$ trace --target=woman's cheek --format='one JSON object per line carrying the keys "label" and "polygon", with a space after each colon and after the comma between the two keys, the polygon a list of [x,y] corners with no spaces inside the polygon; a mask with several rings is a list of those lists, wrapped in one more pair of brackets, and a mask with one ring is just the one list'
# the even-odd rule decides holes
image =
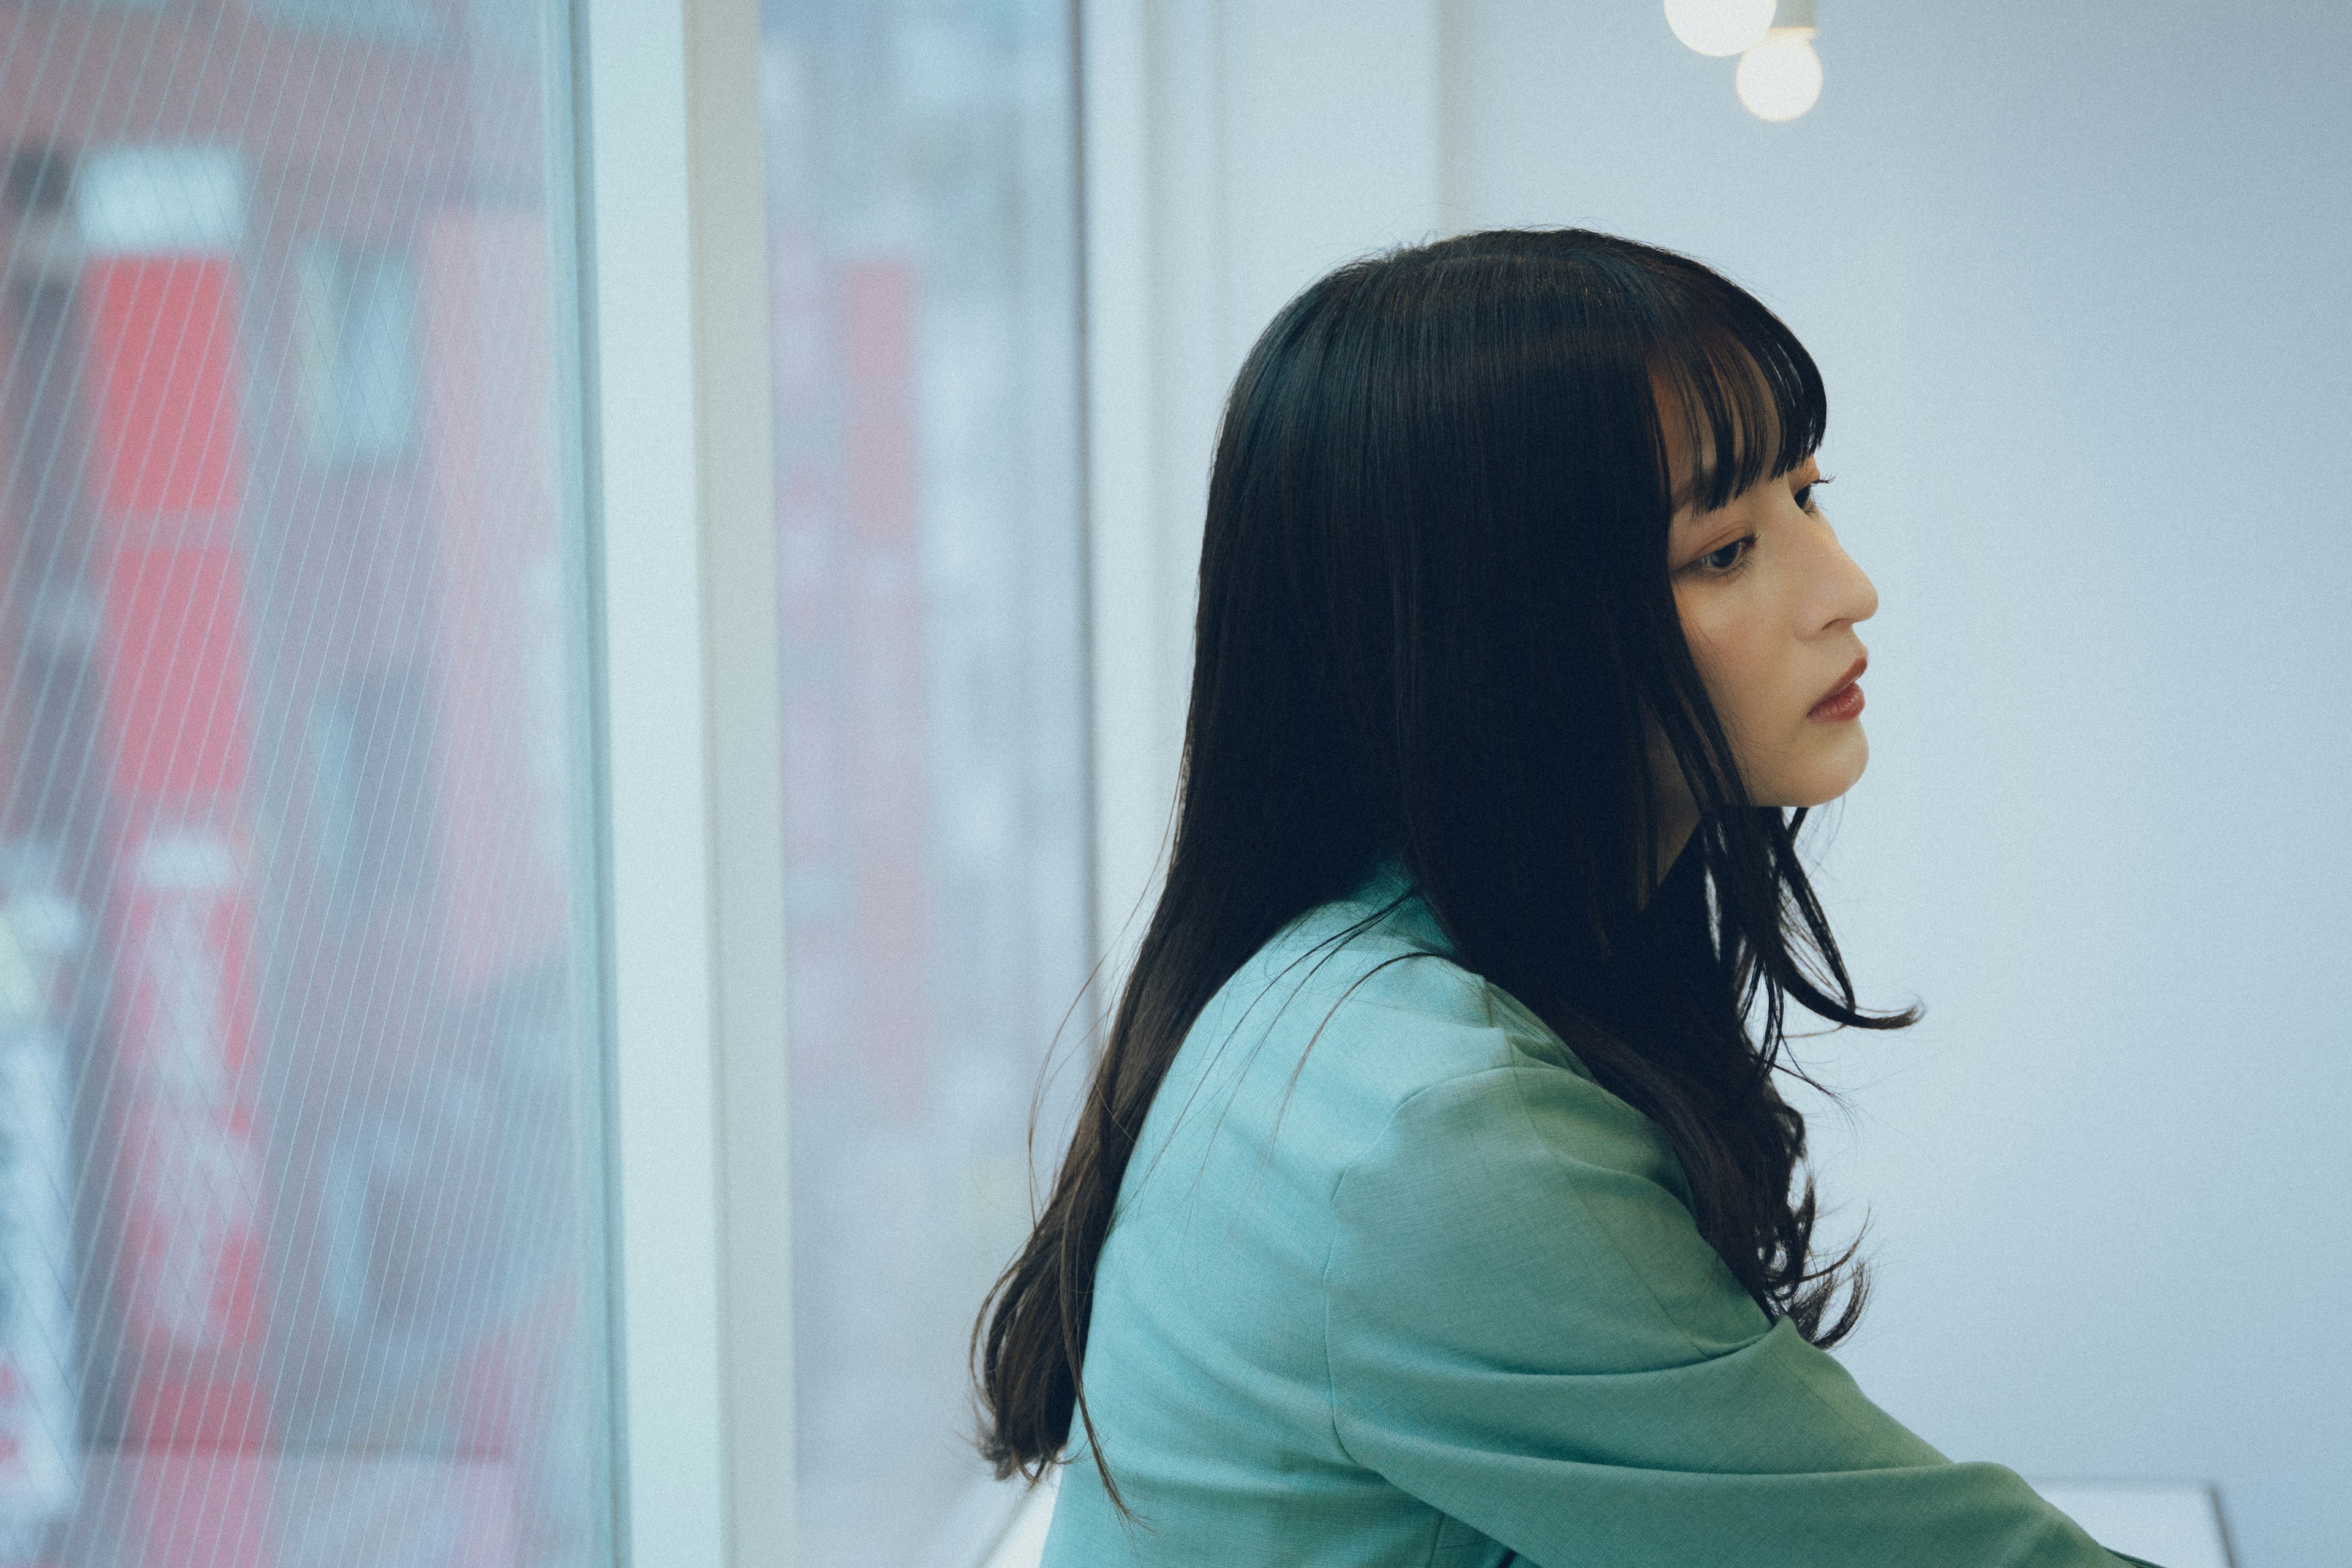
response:
{"label": "woman's cheek", "polygon": [[1752,652],[1738,636],[1737,620],[1719,616],[1702,618],[1698,637],[1693,640],[1691,650],[1719,715],[1728,724],[1737,717],[1744,718],[1754,678]]}

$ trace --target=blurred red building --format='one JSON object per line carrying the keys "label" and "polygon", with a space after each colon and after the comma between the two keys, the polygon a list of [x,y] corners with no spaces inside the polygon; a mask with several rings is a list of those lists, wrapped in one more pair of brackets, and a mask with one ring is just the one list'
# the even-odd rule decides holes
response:
{"label": "blurred red building", "polygon": [[[7,588],[0,628],[0,869],[78,910],[84,932],[53,999],[62,1054],[71,1240],[0,1226],[23,1266],[70,1269],[73,1338],[47,1348],[74,1398],[74,1485],[13,1495],[0,1458],[0,1559],[229,1568],[333,1561],[508,1563],[562,1557],[593,1530],[583,1466],[603,1418],[563,1393],[585,1365],[577,1260],[588,1194],[573,1136],[576,1080],[592,1064],[573,1001],[576,537],[558,519],[556,332],[572,285],[551,272],[536,23],[509,37],[458,5],[0,5],[0,552]],[[464,1542],[462,1556],[415,1554],[433,1531]]]}

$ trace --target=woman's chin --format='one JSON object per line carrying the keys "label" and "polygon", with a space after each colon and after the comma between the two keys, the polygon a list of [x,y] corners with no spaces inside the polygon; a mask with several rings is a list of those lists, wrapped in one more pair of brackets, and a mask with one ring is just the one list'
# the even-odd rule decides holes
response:
{"label": "woman's chin", "polygon": [[1864,773],[1868,760],[1868,743],[1857,720],[1842,724],[1835,738],[1812,745],[1801,768],[1792,768],[1769,799],[1758,802],[1789,807],[1812,807],[1826,805],[1848,793]]}
{"label": "woman's chin", "polygon": [[1823,782],[1827,788],[1821,805],[1842,796],[1853,788],[1866,770],[1869,755],[1868,742],[1857,720],[1849,723],[1850,733],[1840,749],[1845,754],[1839,759],[1840,763]]}

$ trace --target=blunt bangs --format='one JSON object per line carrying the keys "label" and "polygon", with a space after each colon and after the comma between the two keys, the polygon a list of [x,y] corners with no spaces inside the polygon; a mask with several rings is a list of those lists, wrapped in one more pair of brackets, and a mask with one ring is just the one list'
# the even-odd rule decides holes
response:
{"label": "blunt bangs", "polygon": [[1661,493],[1704,511],[1718,509],[1759,482],[1780,477],[1818,449],[1824,437],[1827,416],[1824,384],[1812,358],[1781,321],[1749,298],[1703,285],[1669,302],[1649,355],[1658,419],[1679,418],[1685,450],[1694,456],[1694,473],[1681,489],[1674,488],[1660,442]]}

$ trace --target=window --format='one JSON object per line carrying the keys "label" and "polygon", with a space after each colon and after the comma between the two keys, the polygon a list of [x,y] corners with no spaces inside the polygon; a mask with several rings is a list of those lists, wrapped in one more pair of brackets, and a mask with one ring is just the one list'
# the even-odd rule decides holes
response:
{"label": "window", "polygon": [[567,98],[532,5],[160,0],[0,10],[0,1563],[104,1568],[588,1564],[612,1561],[601,1075],[583,526],[562,453],[578,451],[575,244],[547,171],[569,168]]}
{"label": "window", "polygon": [[404,457],[412,441],[418,398],[413,356],[416,345],[415,286],[404,260],[398,253],[355,251],[322,240],[307,245],[295,271],[296,307],[293,321],[299,416],[310,455],[322,463]]}
{"label": "window", "polygon": [[1087,974],[1091,937],[1084,707],[1075,153],[1069,7],[1054,0],[774,0],[764,9],[764,79],[782,622],[798,1493],[804,1563],[922,1562],[984,1526],[996,1500],[971,1447],[966,1346],[981,1297],[1028,1229],[1031,1173],[1024,1137],[1042,1062]]}

